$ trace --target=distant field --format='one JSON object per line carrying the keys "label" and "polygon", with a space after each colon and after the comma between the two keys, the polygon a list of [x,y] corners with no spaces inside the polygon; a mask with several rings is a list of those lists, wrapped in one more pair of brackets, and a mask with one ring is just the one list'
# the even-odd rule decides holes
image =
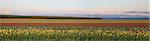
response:
{"label": "distant field", "polygon": [[107,27],[105,26],[110,27],[141,27],[148,28],[149,26],[149,20],[108,20],[94,19],[0,19],[0,26],[76,26],[91,27]]}
{"label": "distant field", "polygon": [[0,19],[0,23],[150,23],[150,21],[148,20],[108,20],[94,19]]}

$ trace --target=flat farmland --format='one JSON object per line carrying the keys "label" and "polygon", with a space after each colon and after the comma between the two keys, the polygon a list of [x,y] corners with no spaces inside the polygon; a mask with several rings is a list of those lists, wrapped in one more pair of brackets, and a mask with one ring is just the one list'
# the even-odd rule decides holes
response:
{"label": "flat farmland", "polygon": [[147,41],[149,40],[150,32],[149,20],[108,20],[92,19],[0,19],[0,41],[131,41]]}
{"label": "flat farmland", "polygon": [[94,19],[0,19],[0,23],[149,23],[150,21],[148,20],[108,20]]}
{"label": "flat farmland", "polygon": [[107,20],[93,19],[0,19],[0,26],[76,26],[91,27],[143,27],[146,28],[144,27],[148,28],[149,26],[149,20]]}

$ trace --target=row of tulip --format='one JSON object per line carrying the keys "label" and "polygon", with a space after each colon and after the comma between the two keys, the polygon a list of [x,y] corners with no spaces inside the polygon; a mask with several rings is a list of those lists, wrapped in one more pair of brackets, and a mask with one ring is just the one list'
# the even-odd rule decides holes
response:
{"label": "row of tulip", "polygon": [[[0,29],[0,40],[8,40],[6,39],[13,40],[17,40],[24,39],[31,40],[29,39],[33,40],[31,39],[40,40],[55,39],[60,40],[65,39],[76,40],[80,40],[78,41],[83,40],[95,41],[100,40],[140,40],[147,41],[149,40],[150,32],[149,28],[146,29],[142,28],[128,28],[128,30],[126,27],[122,27],[122,28],[126,28],[127,30],[123,29],[119,29],[119,27],[109,29],[108,27],[104,28],[106,27],[99,28],[101,27],[62,27],[62,28],[57,26],[53,27],[54,26],[50,27],[52,26],[48,27],[23,27],[25,28],[21,27],[20,28],[18,27],[13,27],[1,26]],[[93,29],[94,28],[96,29]]]}
{"label": "row of tulip", "polygon": [[89,27],[106,27],[104,26],[110,27],[114,26],[119,27],[123,27],[121,26],[126,27],[131,27],[129,28],[135,27],[148,28],[149,28],[149,23],[0,23],[0,26],[76,26]]}

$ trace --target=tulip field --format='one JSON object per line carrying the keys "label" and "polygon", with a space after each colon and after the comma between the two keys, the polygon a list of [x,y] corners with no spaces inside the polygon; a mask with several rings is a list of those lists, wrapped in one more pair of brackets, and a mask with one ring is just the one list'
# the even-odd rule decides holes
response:
{"label": "tulip field", "polygon": [[76,22],[78,21],[73,21],[72,22],[73,23],[68,23],[72,21],[70,21],[65,23],[65,22],[56,23],[54,22],[48,21],[44,23],[40,22],[29,23],[29,21],[24,21],[24,23],[18,22],[15,20],[17,22],[11,22],[12,20],[8,22],[4,21],[3,22],[0,20],[1,21],[0,24],[0,41],[150,41],[150,30],[149,21],[144,21],[146,20],[142,21],[141,20],[139,21],[137,20],[136,22],[134,19],[133,23],[130,19],[128,23],[127,21],[123,22],[122,20],[115,23],[114,19],[112,22],[107,20],[106,24],[105,22],[101,22],[102,20],[95,22],[92,23],[87,21],[87,24],[86,22],[82,22],[83,20],[82,21],[81,19],[81,23]]}
{"label": "tulip field", "polygon": [[108,41],[112,40],[116,41],[114,40],[119,41],[126,41],[130,40],[135,41],[147,41],[149,40],[150,32],[150,28],[138,28],[134,27],[136,28],[119,27],[110,27],[112,28],[108,27],[74,27],[76,26],[70,27],[64,27],[54,26],[50,26],[42,27],[44,26],[38,27],[40,26],[35,27],[37,26],[34,27],[26,26],[27,27],[23,26],[1,26],[0,29],[0,40],[23,40],[23,39],[27,40],[31,40],[46,41],[61,41],[59,40],[68,41]]}

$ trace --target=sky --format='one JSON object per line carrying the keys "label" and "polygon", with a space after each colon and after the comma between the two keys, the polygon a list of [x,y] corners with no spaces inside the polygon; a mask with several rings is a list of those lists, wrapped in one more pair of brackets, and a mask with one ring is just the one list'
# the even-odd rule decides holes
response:
{"label": "sky", "polygon": [[[64,13],[75,14],[106,14],[107,12],[107,16],[108,15],[115,14],[111,12],[117,12],[132,11],[147,11],[149,12],[148,8],[149,6],[149,1],[147,0],[0,0],[0,14],[11,14],[26,15],[52,15],[50,14],[55,15],[64,15]],[[133,14],[136,15],[146,15],[148,14],[143,14],[137,13],[139,14]],[[60,14],[52,14],[54,13],[62,13]],[[120,13],[115,13],[118,14],[122,14]],[[123,13],[122,13],[123,15],[125,14]]]}

